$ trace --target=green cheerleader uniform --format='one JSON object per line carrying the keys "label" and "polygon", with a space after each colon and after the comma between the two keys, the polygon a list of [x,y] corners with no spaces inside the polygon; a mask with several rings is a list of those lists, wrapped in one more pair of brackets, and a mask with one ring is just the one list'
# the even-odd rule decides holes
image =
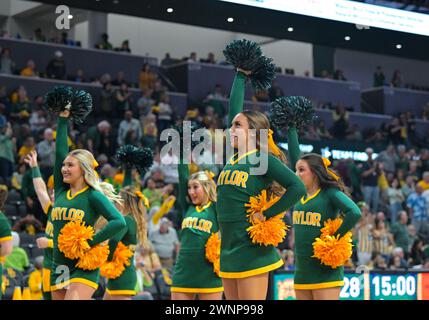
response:
{"label": "green cheerleader uniform", "polygon": [[[319,259],[313,257],[313,248],[312,244],[316,238],[320,236],[325,221],[337,218],[341,212],[343,222],[337,233],[341,236],[350,231],[361,216],[360,210],[357,206],[346,194],[335,188],[329,188],[325,189],[318,189],[315,194],[307,198],[304,196],[296,204],[293,211],[293,224],[295,231],[295,264],[294,289],[310,290],[344,286],[344,267],[338,267],[334,269],[321,263]],[[291,165],[294,169],[300,154],[296,128],[289,126],[288,137],[289,154]]]}
{"label": "green cheerleader uniform", "polygon": [[[276,269],[283,265],[282,259],[274,246],[263,246],[253,243],[246,230],[251,225],[248,221],[245,204],[249,202],[251,196],[257,196],[275,180],[287,190],[276,203],[263,213],[267,219],[288,210],[305,192],[304,186],[298,177],[282,162],[278,158],[255,149],[239,157],[236,153],[224,167],[217,180],[217,209],[221,238],[220,276],[224,278],[243,278],[265,273]],[[242,111],[244,100],[244,92],[246,77],[241,73],[237,73],[231,91],[229,109],[229,124],[231,124],[234,117]],[[261,175],[253,175],[251,169],[260,165],[248,160],[253,156],[260,157],[266,157],[268,162],[266,174]],[[246,160],[244,164],[241,160]]]}
{"label": "green cheerleader uniform", "polygon": [[[131,258],[130,265],[125,267],[125,270],[117,279],[108,279],[106,291],[109,295],[127,295],[132,296],[136,295],[135,289],[137,281],[137,276],[134,261],[134,254]],[[119,242],[121,242],[131,250],[134,252],[137,244],[137,224],[134,218],[129,214],[124,217],[126,224],[126,228],[120,233],[112,238],[109,242],[110,255],[108,260],[111,261],[115,250]],[[125,175],[123,184],[123,188],[131,184],[131,170],[125,170]]]}
{"label": "green cheerleader uniform", "polygon": [[[12,240],[11,229],[9,222],[6,216],[0,210],[0,247],[3,242],[11,241]],[[0,301],[2,297],[2,286],[3,270],[3,266],[5,259],[5,257],[0,257]]]}
{"label": "green cheerleader uniform", "polygon": [[58,238],[61,230],[68,222],[77,220],[85,222],[85,226],[94,226],[99,217],[102,216],[109,222],[104,228],[94,235],[93,239],[88,242],[91,247],[101,243],[119,233],[125,228],[125,222],[122,216],[104,194],[87,186],[72,196],[71,195],[67,185],[63,183],[63,179],[61,171],[62,164],[68,153],[67,134],[67,118],[59,117],[57,124],[56,151],[54,175],[55,202],[52,209],[51,218],[54,230],[53,245],[53,260],[51,274],[51,291],[55,291],[64,288],[71,283],[83,283],[95,289],[98,289],[99,269],[88,271],[76,267],[77,260],[68,259],[58,248]]}
{"label": "green cheerleader uniform", "polygon": [[[47,217],[47,222],[45,230],[45,235],[48,240],[48,247],[43,250],[44,254],[42,274],[42,282],[43,300],[51,300],[50,287],[50,283],[51,271],[53,256],[53,227],[51,218],[52,204],[50,201],[43,210]],[[42,178],[39,167],[31,168],[31,172],[33,180],[38,178]]]}
{"label": "green cheerleader uniform", "polygon": [[180,206],[185,214],[181,226],[180,237],[181,245],[176,264],[175,263],[173,274],[171,292],[194,293],[208,293],[223,292],[222,282],[220,277],[214,271],[212,263],[208,261],[205,255],[205,246],[212,233],[216,233],[219,229],[216,217],[216,204],[209,201],[207,204],[201,207],[190,204],[186,201],[188,186],[189,168],[187,164],[180,163],[178,166],[179,176],[179,189],[178,193]]}

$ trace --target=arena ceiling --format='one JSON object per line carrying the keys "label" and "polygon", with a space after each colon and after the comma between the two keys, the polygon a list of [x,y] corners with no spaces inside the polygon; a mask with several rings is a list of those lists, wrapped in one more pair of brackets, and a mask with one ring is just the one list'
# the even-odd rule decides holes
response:
{"label": "arena ceiling", "polygon": [[[135,16],[206,27],[265,36],[277,39],[287,39],[340,48],[392,55],[423,60],[429,60],[429,37],[406,33],[384,30],[376,28],[364,29],[358,29],[356,25],[300,15],[268,10],[211,0],[59,0],[43,0],[39,2],[51,4],[64,4],[76,8]],[[235,18],[232,24],[226,20],[231,17]],[[174,12],[168,13],[166,8],[173,8]],[[345,40],[346,36],[352,37],[350,41]],[[293,33],[287,30],[292,27]],[[399,43],[401,48],[396,48]]]}

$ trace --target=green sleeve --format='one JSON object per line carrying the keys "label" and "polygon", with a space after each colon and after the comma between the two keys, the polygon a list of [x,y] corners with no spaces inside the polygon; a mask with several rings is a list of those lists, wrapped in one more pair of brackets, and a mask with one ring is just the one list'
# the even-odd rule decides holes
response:
{"label": "green sleeve", "polygon": [[130,168],[126,168],[124,171],[124,178],[123,182],[122,187],[126,187],[131,185],[132,183],[132,169]]}
{"label": "green sleeve", "polygon": [[108,261],[110,261],[113,259],[114,253],[116,249],[118,244],[123,238],[127,232],[128,230],[128,225],[120,232],[119,232],[111,238],[110,239],[108,243],[109,247],[109,252]]}
{"label": "green sleeve", "polygon": [[288,154],[290,165],[290,167],[294,172],[296,164],[300,157],[300,151],[298,137],[297,131],[296,127],[292,126],[290,126],[289,125],[287,134],[288,144]]}
{"label": "green sleeve", "polygon": [[189,170],[189,165],[187,164],[183,164],[181,160],[178,166],[178,174],[179,178],[178,193],[178,199],[181,210],[179,210],[180,220],[179,218],[180,222],[182,220],[184,215],[188,209],[189,205],[187,201],[188,186]]}
{"label": "green sleeve", "polygon": [[57,195],[66,188],[64,182],[63,184],[63,179],[61,171],[64,159],[65,159],[69,151],[68,144],[67,129],[68,123],[67,118],[63,117],[58,117],[57,123],[56,144],[55,158],[54,175],[54,186],[55,194]]}
{"label": "green sleeve", "polygon": [[335,207],[341,210],[344,215],[342,224],[338,230],[336,234],[342,236],[349,231],[352,230],[355,225],[361,217],[361,212],[358,206],[344,193],[337,189],[332,189],[329,194],[330,200]]}
{"label": "green sleeve", "polygon": [[0,242],[11,240],[11,228],[9,223],[7,219],[1,211],[0,214]]}
{"label": "green sleeve", "polygon": [[244,100],[245,87],[246,77],[243,73],[237,72],[235,76],[230,94],[229,102],[229,106],[228,121],[227,126],[230,127],[235,116],[243,110]]}
{"label": "green sleeve", "polygon": [[112,203],[105,195],[98,191],[93,190],[90,195],[91,208],[96,215],[102,215],[108,222],[106,226],[95,235],[92,241],[89,241],[90,246],[93,246],[102,242],[112,237],[118,233],[121,233],[126,226],[125,220],[119,211],[115,207]]}
{"label": "green sleeve", "polygon": [[277,182],[287,190],[278,201],[272,206],[264,212],[264,216],[270,218],[287,210],[295,204],[304,195],[306,191],[304,186],[300,179],[296,176],[294,172],[289,169],[286,165],[277,158],[271,155],[268,155],[268,167],[266,176],[273,180]]}

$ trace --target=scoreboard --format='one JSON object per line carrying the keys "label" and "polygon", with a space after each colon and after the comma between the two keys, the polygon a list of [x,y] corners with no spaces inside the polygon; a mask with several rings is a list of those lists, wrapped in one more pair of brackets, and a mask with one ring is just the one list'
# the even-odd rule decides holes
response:
{"label": "scoreboard", "polygon": [[[360,274],[358,273],[345,273],[344,285],[341,289],[340,296],[340,300],[429,300],[429,272],[419,272],[414,270],[405,272],[397,271],[393,272],[373,271]],[[293,287],[293,271],[281,271],[273,274],[272,283],[272,296],[274,300],[286,300],[295,299],[295,293]]]}

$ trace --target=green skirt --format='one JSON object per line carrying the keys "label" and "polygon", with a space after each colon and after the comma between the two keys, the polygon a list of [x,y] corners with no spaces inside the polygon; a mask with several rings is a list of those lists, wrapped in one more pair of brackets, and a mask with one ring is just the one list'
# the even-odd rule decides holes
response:
{"label": "green skirt", "polygon": [[239,222],[227,222],[219,223],[221,238],[220,276],[223,278],[243,278],[265,273],[276,269],[283,265],[283,261],[275,246],[261,246],[257,244],[253,244],[246,230],[251,225],[246,221]]}
{"label": "green skirt", "polygon": [[205,257],[205,251],[195,252],[182,252],[182,249],[179,253],[177,261],[174,268],[172,281],[171,292],[196,293],[207,293],[222,292],[223,290],[221,278],[216,275],[213,268],[213,264],[208,261]]}
{"label": "green skirt", "polygon": [[318,259],[307,256],[295,255],[295,264],[294,287],[295,289],[310,290],[328,288],[342,286],[344,285],[344,267],[339,267],[335,269],[320,263]]}
{"label": "green skirt", "polygon": [[66,289],[66,287],[72,283],[81,283],[91,287],[96,290],[98,288],[99,276],[99,269],[97,269],[90,271],[80,269],[74,266],[62,265],[58,265],[53,262],[51,271],[50,286],[51,291],[55,291],[61,289]]}
{"label": "green skirt", "polygon": [[136,270],[133,262],[131,265],[126,267],[123,273],[118,278],[114,279],[110,279],[108,280],[106,292],[110,295],[136,295],[135,286],[136,288],[137,279]]}

